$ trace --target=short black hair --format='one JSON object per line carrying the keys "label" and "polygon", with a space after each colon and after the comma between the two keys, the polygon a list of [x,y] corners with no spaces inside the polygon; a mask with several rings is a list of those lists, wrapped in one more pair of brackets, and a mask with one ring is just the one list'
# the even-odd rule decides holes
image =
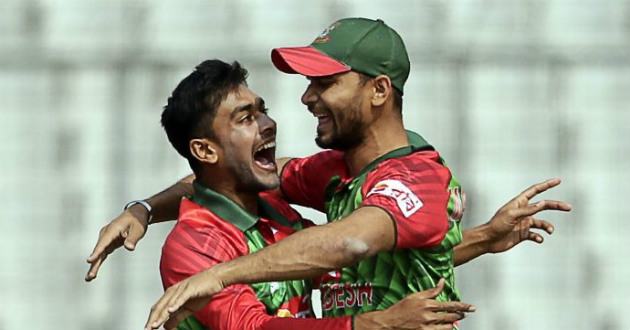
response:
{"label": "short black hair", "polygon": [[161,123],[164,128],[170,142],[180,155],[187,159],[191,167],[195,170],[197,162],[190,152],[189,145],[190,140],[197,138],[205,138],[216,139],[212,125],[218,107],[231,91],[246,83],[248,72],[236,61],[231,64],[215,59],[205,61],[199,64],[192,73],[181,81],[169,97],[161,117]]}

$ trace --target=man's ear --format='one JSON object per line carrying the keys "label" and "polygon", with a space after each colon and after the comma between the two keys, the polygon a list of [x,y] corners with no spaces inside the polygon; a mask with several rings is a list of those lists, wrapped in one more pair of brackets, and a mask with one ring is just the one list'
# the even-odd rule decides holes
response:
{"label": "man's ear", "polygon": [[193,157],[199,161],[204,163],[213,164],[217,163],[219,158],[217,145],[213,142],[205,138],[201,139],[194,139],[190,140],[189,145],[190,151]]}
{"label": "man's ear", "polygon": [[373,79],[374,93],[372,99],[372,105],[377,107],[383,105],[386,101],[392,92],[392,87],[391,80],[388,76],[384,75],[379,75]]}

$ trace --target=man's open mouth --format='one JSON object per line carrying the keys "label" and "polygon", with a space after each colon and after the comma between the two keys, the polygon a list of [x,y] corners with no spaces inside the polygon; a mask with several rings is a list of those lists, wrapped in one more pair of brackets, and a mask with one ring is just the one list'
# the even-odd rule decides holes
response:
{"label": "man's open mouth", "polygon": [[275,156],[276,145],[275,141],[271,141],[264,144],[257,148],[253,155],[254,162],[260,167],[265,170],[270,171],[276,171],[276,167]]}
{"label": "man's open mouth", "polygon": [[317,118],[318,120],[318,129],[322,129],[325,126],[332,124],[333,120],[331,115],[327,114],[317,114],[313,113],[313,116]]}

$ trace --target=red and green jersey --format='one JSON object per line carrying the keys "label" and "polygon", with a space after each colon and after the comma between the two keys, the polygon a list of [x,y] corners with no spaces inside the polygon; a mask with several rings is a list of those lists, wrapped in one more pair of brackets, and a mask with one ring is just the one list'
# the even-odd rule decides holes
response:
{"label": "red and green jersey", "polygon": [[[259,250],[270,244],[274,243],[290,234],[312,224],[304,219],[284,201],[270,193],[260,193],[258,200],[260,218],[248,212],[235,202],[194,181],[194,196],[182,200],[177,223],[167,238],[163,247],[160,268],[164,287],[168,288],[178,282],[218,263],[230,260]],[[311,286],[310,281],[286,281],[247,285],[236,285],[228,287],[213,297],[209,304],[193,316],[180,323],[178,329],[265,329],[269,330],[296,329],[351,329],[351,321],[350,317],[324,319],[306,318],[312,315],[310,303]]]}
{"label": "red and green jersey", "polygon": [[440,278],[447,280],[443,292],[436,298],[441,301],[460,300],[455,285],[453,259],[453,247],[461,242],[462,236],[459,221],[464,213],[464,196],[460,186],[436,151],[417,134],[408,131],[410,146],[395,150],[379,158],[370,164],[358,175],[350,176],[341,151],[325,151],[309,157],[291,160],[282,171],[281,189],[289,202],[310,207],[325,212],[330,223],[344,217],[358,208],[365,206],[379,207],[388,213],[394,222],[396,230],[396,247],[392,251],[380,253],[353,266],[329,273],[320,284],[323,314],[328,317],[355,314],[388,308],[409,294],[434,287]]}

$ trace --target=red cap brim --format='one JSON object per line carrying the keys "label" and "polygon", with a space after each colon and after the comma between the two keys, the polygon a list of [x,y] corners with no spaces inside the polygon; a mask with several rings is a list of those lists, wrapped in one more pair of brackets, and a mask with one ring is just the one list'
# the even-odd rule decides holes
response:
{"label": "red cap brim", "polygon": [[333,59],[312,47],[294,47],[290,48],[277,48],[272,50],[271,57],[273,63],[277,69],[283,72],[315,77],[320,76],[327,76],[345,72],[351,71],[351,68],[341,62]]}

